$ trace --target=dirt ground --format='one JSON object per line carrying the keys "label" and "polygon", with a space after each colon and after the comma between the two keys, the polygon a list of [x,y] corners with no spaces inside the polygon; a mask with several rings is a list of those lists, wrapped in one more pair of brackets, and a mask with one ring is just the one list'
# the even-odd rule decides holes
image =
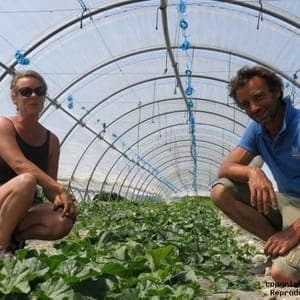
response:
{"label": "dirt ground", "polygon": [[238,226],[224,215],[225,214],[220,213],[221,225],[226,226],[232,226],[234,230],[238,230],[237,241],[242,244],[247,243],[253,246],[257,249],[258,253],[253,259],[253,268],[249,270],[253,277],[260,285],[260,289],[255,292],[256,293],[250,292],[237,291],[233,294],[234,299],[247,300],[261,299],[266,300],[300,300],[300,287],[284,287],[284,288],[276,286],[270,275],[270,268],[272,261],[267,259],[263,251],[263,241],[250,234]]}

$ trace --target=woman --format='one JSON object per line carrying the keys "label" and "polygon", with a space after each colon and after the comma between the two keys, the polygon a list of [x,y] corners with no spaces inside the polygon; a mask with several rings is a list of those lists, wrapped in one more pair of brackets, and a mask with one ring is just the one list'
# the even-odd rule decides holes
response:
{"label": "woman", "polygon": [[[0,247],[0,257],[12,256],[11,241],[22,242],[28,239],[53,240],[59,239],[67,235],[73,227],[77,211],[73,199],[64,186],[57,182],[59,154],[59,139],[38,122],[39,116],[43,109],[48,86],[40,74],[31,70],[15,73],[11,82],[11,97],[17,111],[16,115],[10,118],[0,117]],[[46,198],[53,203],[35,204],[37,185],[42,186]]]}

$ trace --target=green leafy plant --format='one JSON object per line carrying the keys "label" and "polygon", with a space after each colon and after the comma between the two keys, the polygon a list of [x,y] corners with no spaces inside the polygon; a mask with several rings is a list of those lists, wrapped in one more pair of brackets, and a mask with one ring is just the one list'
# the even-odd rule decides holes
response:
{"label": "green leafy plant", "polygon": [[0,294],[3,299],[151,299],[189,299],[235,289],[253,290],[258,286],[246,276],[250,261],[249,257],[253,254],[253,250],[249,245],[241,246],[234,240],[235,232],[230,228],[221,227],[216,211],[208,199],[199,198],[185,198],[170,204],[156,201],[143,201],[133,202],[125,200],[117,202],[95,201],[80,202],[80,213],[72,233],[65,239],[55,244],[50,253],[32,250],[28,247],[18,251],[16,257],[0,260]]}

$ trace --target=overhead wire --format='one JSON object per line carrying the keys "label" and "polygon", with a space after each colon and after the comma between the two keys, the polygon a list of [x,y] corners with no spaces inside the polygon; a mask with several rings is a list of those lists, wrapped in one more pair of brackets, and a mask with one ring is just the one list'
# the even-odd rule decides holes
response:
{"label": "overhead wire", "polygon": [[[168,26],[167,9],[167,0],[161,0],[160,5],[164,35],[166,46],[176,79],[177,85],[185,102],[188,115],[189,129],[191,136],[191,154],[193,161],[193,187],[195,192],[197,193],[197,152],[196,148],[195,127],[195,120],[192,109],[193,104],[189,96],[191,96],[192,92],[192,88],[193,87],[189,86],[184,90],[183,84],[179,72],[178,64],[176,61],[172,49],[170,39]],[[185,5],[184,1],[180,0],[179,9],[181,12],[185,11],[184,7],[180,5]],[[187,43],[182,48],[187,49],[190,47],[187,47],[189,42],[186,40],[182,43]],[[188,79],[190,74],[186,74]],[[190,92],[187,92],[188,88]]]}

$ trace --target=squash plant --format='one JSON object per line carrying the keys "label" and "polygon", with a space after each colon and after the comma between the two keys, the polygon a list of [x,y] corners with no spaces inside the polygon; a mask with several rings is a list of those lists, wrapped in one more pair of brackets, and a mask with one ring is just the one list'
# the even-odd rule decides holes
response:
{"label": "squash plant", "polygon": [[157,201],[133,201],[124,200],[117,202],[89,201],[80,203],[80,212],[77,223],[70,235],[63,240],[54,244],[53,248],[48,251],[38,251],[27,247],[17,252],[15,257],[0,260],[0,291],[1,299],[127,299],[200,299],[204,296],[227,291],[229,289],[237,289],[252,290],[258,285],[247,276],[250,260],[255,250],[247,245],[240,247],[234,238],[236,233],[230,228],[221,227],[217,212],[208,199],[192,197],[183,199],[169,204]]}

